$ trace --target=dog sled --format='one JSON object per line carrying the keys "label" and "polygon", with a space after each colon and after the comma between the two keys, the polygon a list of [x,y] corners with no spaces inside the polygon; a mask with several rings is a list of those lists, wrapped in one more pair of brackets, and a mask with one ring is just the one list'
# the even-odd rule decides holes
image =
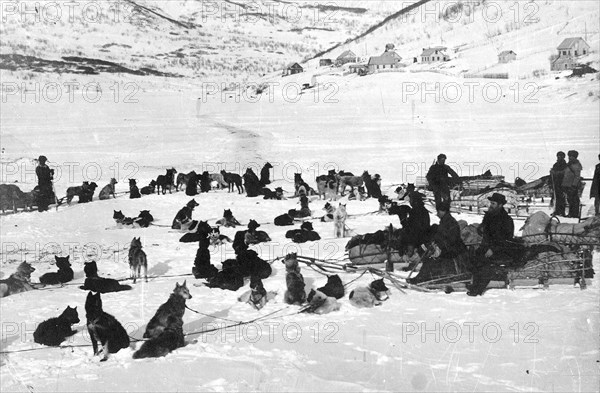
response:
{"label": "dog sled", "polygon": [[[523,229],[523,236],[515,239],[515,251],[513,257],[494,261],[492,279],[487,288],[546,287],[558,284],[578,285],[582,289],[586,289],[586,280],[594,277],[592,262],[593,248],[600,245],[600,217],[594,217],[577,224],[561,224],[541,211],[529,217]],[[446,259],[440,258],[432,259],[425,254],[421,260],[420,279],[411,286],[432,290],[457,291],[466,291],[467,284],[472,283],[472,266],[477,266],[480,256],[477,251],[481,240],[476,224],[468,224],[461,219],[460,223],[462,240],[467,246],[466,252],[454,258]],[[401,254],[399,243],[399,231],[389,226],[384,230],[369,234],[353,237],[346,246],[351,266],[387,264],[397,270],[409,265]]]}

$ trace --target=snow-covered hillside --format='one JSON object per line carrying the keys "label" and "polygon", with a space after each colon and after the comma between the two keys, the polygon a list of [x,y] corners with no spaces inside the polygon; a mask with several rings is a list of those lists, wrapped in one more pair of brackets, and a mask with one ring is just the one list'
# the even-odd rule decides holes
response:
{"label": "snow-covered hillside", "polygon": [[[236,300],[249,286],[234,292],[208,288],[190,275],[198,245],[179,243],[180,234],[168,229],[176,212],[192,198],[181,192],[127,199],[128,179],[135,178],[141,188],[173,166],[179,173],[258,170],[268,161],[273,164],[271,189],[280,185],[291,196],[295,172],[313,187],[316,177],[331,169],[381,174],[383,192],[392,197],[397,184],[412,182],[425,175],[434,158],[442,151],[460,175],[479,175],[487,169],[511,182],[518,176],[528,181],[547,175],[558,151],[578,150],[584,178],[591,178],[600,148],[600,90],[597,73],[574,78],[548,71],[548,59],[564,37],[586,36],[592,52],[582,60],[599,69],[598,3],[590,1],[494,2],[431,2],[429,15],[419,10],[405,20],[391,20],[355,42],[351,40],[413,1],[345,1],[323,4],[298,1],[255,2],[260,6],[303,10],[300,21],[263,15],[253,22],[220,19],[223,6],[245,14],[248,3],[210,1],[118,1],[129,21],[91,24],[80,3],[70,23],[67,7],[58,23],[35,23],[9,8],[15,4],[36,9],[32,1],[2,3],[0,55],[29,55],[0,58],[0,182],[29,191],[36,185],[35,158],[44,153],[56,172],[55,187],[59,197],[83,181],[95,181],[101,188],[116,177],[118,198],[38,212],[0,215],[0,279],[6,279],[23,260],[34,265],[33,281],[55,269],[54,255],[70,255],[76,278],[70,283],[0,298],[0,391],[504,391],[597,392],[600,387],[600,284],[597,274],[584,291],[568,282],[548,288],[490,289],[484,296],[472,298],[463,293],[400,291],[391,284],[390,299],[374,309],[357,309],[344,297],[339,311],[325,315],[297,314],[299,307],[284,304],[285,272],[281,259],[288,252],[346,263],[344,248],[349,238],[334,239],[333,224],[311,220],[322,241],[297,245],[285,238],[286,227],[273,226],[273,218],[298,206],[298,200],[272,201],[216,190],[198,196],[194,217],[213,224],[229,208],[242,224],[255,218],[273,241],[253,248],[274,268],[264,287],[278,295],[260,311]],[[101,276],[120,279],[129,276],[128,251],[132,237],[139,237],[148,256],[150,282],[138,282],[131,291],[102,295],[105,311],[116,317],[134,338],[140,338],[149,320],[177,284],[186,280],[192,295],[183,319],[189,345],[159,359],[132,360],[139,341],[102,363],[93,354],[86,327],[83,263],[95,259]],[[319,67],[319,57],[306,62],[304,73],[281,77],[281,65],[306,58],[348,41],[320,58],[332,58],[349,48],[362,58],[381,53],[387,43],[393,43],[407,65],[402,72],[383,72],[362,77],[348,73],[348,67]],[[58,315],[68,306],[77,307],[80,319],[75,336],[60,349],[34,344],[32,332],[41,321]],[[346,201],[350,216],[346,224],[356,234],[370,233],[399,222],[395,216],[376,214],[378,201]],[[149,209],[158,225],[143,229],[117,229],[112,218],[116,209],[131,217]],[[453,60],[432,65],[410,64],[422,47],[448,45]],[[378,277],[348,272],[338,272],[349,291]],[[327,277],[301,264],[308,290],[324,285]],[[234,255],[231,245],[211,248],[211,262],[218,267]],[[497,52],[506,49],[517,51],[517,62],[497,66]],[[509,72],[509,79],[464,78],[467,73]],[[494,24],[481,18],[482,9],[501,11],[500,18]],[[53,15],[52,2],[37,1],[45,22]],[[582,196],[584,214],[592,214],[588,180]],[[483,218],[470,211],[454,215],[472,224]],[[201,334],[200,330],[260,319],[252,323]],[[314,218],[322,215],[325,202],[311,201]],[[105,7],[107,2],[91,1],[87,11]],[[321,18],[335,14],[337,23],[326,25]],[[432,205],[428,205],[432,223],[439,222]],[[518,218],[514,229],[518,236],[525,218]],[[222,233],[233,238],[237,229],[221,228]],[[600,272],[600,255],[595,251],[593,265]],[[452,3],[463,5],[441,18]],[[511,21],[518,5],[519,21]],[[231,81],[252,83],[229,86]]]}
{"label": "snow-covered hillside", "polygon": [[[114,62],[133,69],[146,68],[190,77],[222,81],[244,81],[284,67],[294,62],[298,62],[363,31],[392,12],[398,6],[386,1],[363,2],[341,1],[328,5],[295,0],[273,2],[260,0],[252,2],[183,0],[179,1],[137,0],[69,2],[43,1],[6,2],[3,6],[2,14],[0,55],[16,54],[32,56],[41,59],[58,60],[66,56],[76,56]],[[31,62],[20,64],[18,69],[26,70],[32,66]]]}
{"label": "snow-covered hillside", "polygon": [[[322,57],[335,57],[346,50],[353,50],[356,54],[365,58],[380,55],[388,43],[395,44],[397,52],[409,68],[417,70],[430,69],[439,70],[456,75],[463,73],[508,73],[511,78],[533,78],[550,72],[550,56],[557,53],[556,47],[567,37],[583,37],[590,46],[593,53],[580,59],[581,63],[589,63],[597,70],[599,63],[600,35],[599,27],[600,9],[597,3],[592,1],[569,2],[560,0],[554,1],[515,2],[502,1],[432,1],[386,22],[373,31],[322,55]],[[422,65],[420,56],[424,48],[446,46],[450,61]],[[498,54],[506,49],[517,53],[517,59],[507,64],[498,64]],[[418,64],[413,63],[414,58],[418,58]]]}

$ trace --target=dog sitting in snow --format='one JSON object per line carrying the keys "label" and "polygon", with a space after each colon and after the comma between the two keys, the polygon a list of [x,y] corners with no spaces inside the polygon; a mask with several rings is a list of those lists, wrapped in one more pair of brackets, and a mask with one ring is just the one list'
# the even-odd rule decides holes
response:
{"label": "dog sitting in snow", "polygon": [[295,252],[290,254],[286,255],[283,262],[286,268],[286,285],[287,289],[284,294],[284,299],[285,303],[295,305],[301,305],[306,302],[305,284],[304,279],[301,273],[300,267],[298,266],[297,255]]}
{"label": "dog sitting in snow", "polygon": [[359,308],[372,308],[370,307],[381,305],[381,303],[389,298],[388,293],[388,289],[382,279],[375,280],[367,287],[359,287],[352,291],[350,293],[349,297],[350,303]]}
{"label": "dog sitting in snow", "polygon": [[182,208],[178,212],[174,218],[172,224],[171,229],[188,229],[189,225],[192,221],[192,215],[193,211],[199,204],[193,198]]}

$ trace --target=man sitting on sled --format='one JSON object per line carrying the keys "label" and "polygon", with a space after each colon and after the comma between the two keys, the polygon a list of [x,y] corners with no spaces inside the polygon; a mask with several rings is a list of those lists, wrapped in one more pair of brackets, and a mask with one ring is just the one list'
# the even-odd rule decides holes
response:
{"label": "man sitting on sled", "polygon": [[490,281],[496,276],[500,265],[512,264],[515,256],[520,251],[522,251],[522,247],[513,240],[514,234],[514,223],[512,218],[508,214],[504,208],[506,201],[505,196],[499,193],[495,193],[487,199],[490,200],[490,206],[484,217],[479,229],[482,233],[482,241],[474,259],[472,268],[473,276],[473,284],[467,285],[468,295],[473,296],[482,295]]}
{"label": "man sitting on sled", "polygon": [[453,276],[460,273],[465,259],[466,247],[461,238],[459,225],[450,212],[450,201],[442,201],[436,205],[437,215],[440,219],[440,223],[432,237],[431,241],[423,258],[423,265],[417,276],[411,279],[406,279],[409,284],[415,284],[436,279],[445,276]]}

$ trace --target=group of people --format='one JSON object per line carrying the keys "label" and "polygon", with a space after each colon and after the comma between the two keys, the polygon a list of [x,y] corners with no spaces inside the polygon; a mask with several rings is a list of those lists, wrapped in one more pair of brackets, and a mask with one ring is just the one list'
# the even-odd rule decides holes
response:
{"label": "group of people", "polygon": [[[580,218],[580,207],[579,190],[581,183],[581,176],[582,166],[578,159],[578,152],[574,150],[569,150],[567,154],[568,161],[565,160],[565,154],[562,150],[556,154],[557,160],[550,171],[550,183],[553,189],[554,207],[554,215],[559,216],[576,218]],[[569,206],[568,215],[566,213],[567,201]],[[599,211],[596,207],[596,215]],[[589,196],[594,197],[593,193]],[[596,202],[598,200],[596,195]]]}
{"label": "group of people", "polygon": [[[494,278],[498,264],[503,264],[512,259],[515,251],[519,246],[513,241],[514,233],[514,223],[512,219],[504,208],[507,201],[503,194],[495,193],[488,198],[490,205],[478,230],[482,237],[482,241],[475,256],[469,264],[466,257],[467,249],[461,237],[460,227],[456,219],[451,215],[450,200],[442,200],[436,204],[436,213],[440,220],[438,227],[429,228],[429,215],[418,192],[413,192],[408,199],[412,209],[403,226],[407,228],[406,249],[406,253],[410,259],[419,247],[424,248],[423,261],[423,266],[416,277],[407,279],[408,284],[416,284],[434,279],[437,277],[460,273],[458,270],[466,269],[473,274],[473,282],[467,286],[469,296],[482,295],[490,281]],[[425,210],[422,215],[419,210]]]}

